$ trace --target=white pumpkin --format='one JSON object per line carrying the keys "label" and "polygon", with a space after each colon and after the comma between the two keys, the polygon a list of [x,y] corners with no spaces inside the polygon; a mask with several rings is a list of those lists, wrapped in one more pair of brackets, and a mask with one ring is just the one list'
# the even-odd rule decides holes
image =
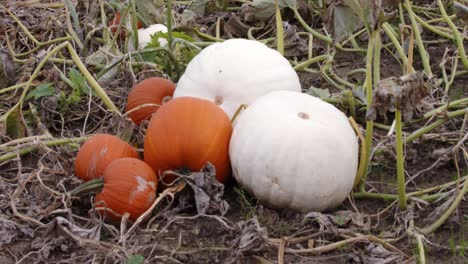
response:
{"label": "white pumpkin", "polygon": [[[162,24],[153,24],[146,28],[139,29],[138,31],[138,35],[139,47],[140,49],[144,48],[147,44],[151,42],[151,35],[156,34],[154,33],[161,32],[165,33],[168,31],[166,26]],[[158,40],[161,46],[163,46],[167,44],[167,40],[164,38],[159,38]]]}
{"label": "white pumpkin", "polygon": [[185,96],[199,97],[213,101],[223,109],[231,119],[241,104],[250,104],[257,98],[271,91],[281,90],[302,91],[298,76],[288,61],[281,54],[258,41],[243,39],[231,39],[223,42],[210,45],[194,57],[187,67],[185,73],[181,76],[174,94],[174,98]]}
{"label": "white pumpkin", "polygon": [[303,93],[288,91],[275,91],[259,98],[236,119],[230,143],[229,153],[234,177],[242,187],[268,205],[278,208],[288,208],[304,212],[315,211],[321,211],[335,207],[344,201],[352,189],[358,166],[358,143],[357,138],[345,114],[332,105],[312,96]]}

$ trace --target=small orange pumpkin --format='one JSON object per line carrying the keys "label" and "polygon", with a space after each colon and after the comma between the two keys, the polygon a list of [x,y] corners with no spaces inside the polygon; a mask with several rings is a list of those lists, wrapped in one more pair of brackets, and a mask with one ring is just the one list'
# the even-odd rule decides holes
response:
{"label": "small orange pumpkin", "polygon": [[85,181],[88,181],[102,176],[105,169],[111,162],[119,158],[130,157],[137,158],[138,156],[136,149],[118,137],[108,134],[96,134],[87,140],[81,147],[76,157],[75,164],[75,175],[79,178]]}
{"label": "small orange pumpkin", "polygon": [[134,221],[150,207],[156,198],[157,177],[152,168],[144,162],[135,158],[122,158],[113,161],[107,167],[104,172],[103,183],[103,189],[95,197],[94,206],[99,209],[104,208],[111,209],[113,213],[105,213],[112,220],[120,220],[125,213],[130,213],[129,220]]}
{"label": "small orange pumpkin", "polygon": [[[131,110],[144,104],[154,104],[161,105],[165,103],[171,99],[176,87],[174,83],[167,79],[159,77],[152,77],[144,80],[135,85],[129,93],[128,97],[127,102],[126,112],[130,112]],[[159,106],[150,106],[132,112],[128,114],[129,118],[132,119],[138,126],[142,120],[149,118],[152,114],[158,110]]]}
{"label": "small orange pumpkin", "polygon": [[[211,162],[216,168],[216,177],[219,182],[226,183],[230,176],[230,165],[228,152],[230,139],[232,132],[232,125],[226,113],[214,103],[204,99],[189,97],[180,97],[165,104],[153,115],[148,126],[144,143],[144,161],[151,166],[158,175],[167,170],[188,169],[191,171],[199,171],[205,166],[207,162]],[[175,179],[169,175],[163,179],[163,183],[169,183]]]}
{"label": "small orange pumpkin", "polygon": [[[121,16],[120,12],[117,11],[114,17],[109,22],[109,27],[112,33],[115,33],[117,30],[121,20]],[[125,37],[125,28],[124,30],[125,25],[123,25],[122,24],[120,37],[123,38]],[[143,25],[141,21],[139,19],[137,22],[137,28],[139,29],[143,27]]]}

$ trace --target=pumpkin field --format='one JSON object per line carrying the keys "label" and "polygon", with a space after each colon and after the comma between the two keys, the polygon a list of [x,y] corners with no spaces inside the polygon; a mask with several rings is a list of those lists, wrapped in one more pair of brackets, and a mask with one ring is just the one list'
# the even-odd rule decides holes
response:
{"label": "pumpkin field", "polygon": [[371,0],[39,0],[12,1],[0,0],[0,264],[28,263],[259,263],[380,263],[468,263],[468,4],[468,0],[399,0],[393,1]]}

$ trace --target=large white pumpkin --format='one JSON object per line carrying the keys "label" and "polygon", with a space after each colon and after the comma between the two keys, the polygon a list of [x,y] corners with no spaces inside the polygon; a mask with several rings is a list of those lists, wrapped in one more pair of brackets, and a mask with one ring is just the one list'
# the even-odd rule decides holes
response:
{"label": "large white pumpkin", "polygon": [[358,143],[357,138],[345,114],[332,105],[312,96],[303,93],[287,91],[276,91],[268,94],[258,99],[242,113],[236,121],[230,143],[230,158],[234,177],[242,187],[257,197],[260,201],[277,208],[289,208],[304,212],[315,211],[321,211],[335,207],[344,201],[352,189],[358,167]]}
{"label": "large white pumpkin", "polygon": [[231,119],[241,104],[250,104],[259,97],[271,91],[282,90],[301,91],[301,85],[297,74],[288,61],[281,54],[258,41],[243,39],[232,39],[210,45],[194,57],[187,67],[185,73],[181,76],[174,94],[174,98],[185,96],[197,97],[211,100],[221,107]]}

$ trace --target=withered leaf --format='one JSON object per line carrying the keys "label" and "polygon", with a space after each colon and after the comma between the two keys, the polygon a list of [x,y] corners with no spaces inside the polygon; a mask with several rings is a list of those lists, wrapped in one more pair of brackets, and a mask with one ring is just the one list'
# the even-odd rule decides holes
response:
{"label": "withered leaf", "polygon": [[16,139],[21,138],[26,136],[27,132],[27,127],[24,120],[22,112],[20,108],[17,108],[17,109],[9,114],[6,120],[6,134],[12,139]]}
{"label": "withered leaf", "polygon": [[193,27],[195,23],[197,18],[197,14],[191,10],[186,8],[180,16],[180,21],[177,27],[183,27],[181,28],[188,27]]}
{"label": "withered leaf", "polygon": [[208,163],[202,170],[201,172],[193,172],[183,178],[189,185],[194,191],[194,195],[197,211],[199,214],[203,214],[212,213],[218,211],[221,215],[225,215],[229,209],[229,205],[226,201],[222,199],[224,192],[224,185],[216,179],[216,170],[212,163]]}
{"label": "withered leaf", "polygon": [[232,260],[227,263],[235,263],[239,256],[246,255],[250,255],[261,252],[265,250],[268,243],[268,233],[266,228],[260,226],[259,221],[255,217],[245,221],[239,222],[237,230],[241,232],[233,242],[231,246],[232,250],[230,254],[230,260]]}
{"label": "withered leaf", "polygon": [[417,72],[399,77],[392,77],[385,79],[379,81],[377,88],[373,96],[372,104],[369,108],[366,115],[366,120],[375,120],[378,112],[386,118],[386,111],[395,111],[396,106],[401,111],[405,120],[410,120],[413,118],[414,112],[419,103],[421,103],[424,98],[429,95],[429,88],[431,85],[430,80],[426,80],[425,76],[420,72]]}
{"label": "withered leaf", "polygon": [[316,212],[311,212],[306,215],[305,218],[313,219],[318,222],[320,231],[328,231],[334,233],[338,232],[338,227],[342,228],[346,227],[347,228],[355,231],[364,232],[370,230],[370,225],[371,223],[369,215],[362,213],[356,213],[349,210],[344,210],[342,211],[337,211],[332,214],[327,214]]}
{"label": "withered leaf", "polygon": [[15,76],[14,71],[14,66],[13,61],[9,53],[8,53],[2,49],[0,49],[0,89],[7,87],[9,84],[13,79],[12,77]]}
{"label": "withered leaf", "polygon": [[0,246],[2,247],[9,244],[10,243],[16,239],[18,235],[17,232],[17,223],[7,218],[7,215],[2,213],[2,215],[0,215],[0,232],[3,236],[0,236]]}
{"label": "withered leaf", "polygon": [[[297,32],[297,27],[294,25],[292,25],[287,22],[283,22],[284,34],[284,55],[287,56],[299,56],[306,55],[308,52],[308,46],[306,40],[301,38],[300,37]],[[276,41],[274,45],[276,48]]]}
{"label": "withered leaf", "polygon": [[340,211],[337,211],[331,216],[334,223],[341,227],[347,227],[353,229],[353,230],[366,231],[370,230],[370,225],[371,223],[370,216],[366,214],[362,213],[356,213],[352,211],[348,210],[344,210]]}
{"label": "withered leaf", "polygon": [[224,31],[228,38],[244,37],[246,36],[248,31],[251,26],[247,25],[248,24],[243,23],[237,15],[233,14],[234,15],[231,15],[229,19],[224,25]]}
{"label": "withered leaf", "polygon": [[72,232],[73,234],[81,238],[83,238],[95,240],[100,240],[100,233],[101,227],[100,225],[96,225],[89,229],[80,227],[66,219],[60,216],[58,216],[50,223],[49,224],[49,231],[59,226],[63,228],[65,228]]}
{"label": "withered leaf", "polygon": [[318,212],[309,212],[303,217],[306,219],[311,219],[316,220],[319,225],[319,229],[321,232],[328,231],[333,233],[337,233],[338,231],[337,227],[333,224],[329,216],[329,215]]}
{"label": "withered leaf", "polygon": [[382,245],[374,243],[369,243],[366,247],[365,249],[366,253],[363,257],[365,258],[365,263],[377,263],[381,264],[400,263],[404,260],[404,257],[397,253],[396,252],[392,252],[388,250],[384,247]]}

